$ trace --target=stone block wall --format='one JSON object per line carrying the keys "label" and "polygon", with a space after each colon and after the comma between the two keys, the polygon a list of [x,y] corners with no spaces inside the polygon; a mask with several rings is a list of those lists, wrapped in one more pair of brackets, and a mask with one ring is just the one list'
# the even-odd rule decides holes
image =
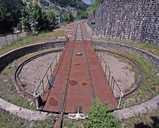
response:
{"label": "stone block wall", "polygon": [[94,16],[93,15],[89,17],[89,21],[95,21],[95,25],[91,25],[94,29],[98,36],[99,35],[109,35],[113,37],[118,37],[121,39],[125,38],[128,39],[143,41],[143,42],[147,41],[152,42],[156,44],[159,44],[159,0],[104,0],[96,12]]}

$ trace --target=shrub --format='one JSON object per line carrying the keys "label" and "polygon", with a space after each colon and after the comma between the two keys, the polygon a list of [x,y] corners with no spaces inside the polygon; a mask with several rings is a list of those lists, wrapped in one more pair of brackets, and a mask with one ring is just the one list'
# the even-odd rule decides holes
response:
{"label": "shrub", "polygon": [[90,112],[88,116],[88,120],[86,124],[87,126],[85,127],[90,128],[119,128],[120,126],[119,122],[115,119],[111,113],[109,112],[108,111],[107,107],[98,101],[96,101],[92,107]]}
{"label": "shrub", "polygon": [[53,9],[47,9],[45,10],[42,8],[37,4],[31,3],[33,2],[27,2],[29,3],[25,3],[25,7],[22,11],[21,23],[22,25],[24,30],[31,31],[33,34],[38,32],[42,30],[51,30],[55,27],[56,23],[56,16]]}

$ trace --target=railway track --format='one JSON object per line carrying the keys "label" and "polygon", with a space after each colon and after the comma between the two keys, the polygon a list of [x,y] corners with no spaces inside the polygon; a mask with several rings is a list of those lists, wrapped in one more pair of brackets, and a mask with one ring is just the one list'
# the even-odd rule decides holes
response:
{"label": "railway track", "polygon": [[83,41],[85,40],[84,37],[84,32],[83,34],[84,30],[83,32],[83,26],[82,25],[84,24],[80,24],[80,27],[82,31],[81,34],[82,34],[82,42],[81,43],[83,48],[84,54],[86,59],[88,72],[89,74],[89,78],[91,82],[92,92],[92,96],[94,101],[96,97],[95,93],[94,84],[91,77],[91,73],[90,68],[88,62],[89,64],[88,56],[86,50],[84,46],[84,42]]}
{"label": "railway track", "polygon": [[[63,126],[63,120],[65,112],[66,100],[68,90],[69,78],[71,70],[72,61],[72,57],[70,58],[71,63],[70,63],[68,68],[69,68],[66,75],[67,77],[65,81],[65,86],[64,93],[62,97],[61,107],[59,108],[61,108],[60,113],[59,119],[55,122],[54,127],[55,128],[62,128]],[[76,40],[77,32],[78,24],[76,27],[76,31],[74,35],[74,42]],[[72,47],[71,52],[71,56],[74,56],[73,55],[74,47]]]}
{"label": "railway track", "polygon": [[[68,89],[70,78],[71,71],[72,61],[74,53],[74,47],[72,47],[71,56],[72,56],[71,58],[71,62],[69,66],[69,69],[66,76],[67,76],[65,86],[64,93],[62,97],[62,103],[60,113],[59,119],[56,122],[54,126],[54,128],[62,128],[64,115],[65,114],[65,110],[67,97]],[[77,43],[78,40],[79,42],[79,38],[81,42],[80,41],[80,46],[84,55],[85,60],[86,58],[87,67],[89,75],[89,81],[92,82],[92,81],[90,75],[89,67],[87,58],[83,42],[84,40],[83,32],[82,29],[81,25],[82,25],[80,22],[78,25],[77,23],[75,35],[74,34],[75,39],[74,37],[73,43]],[[76,34],[78,34],[77,31],[79,27],[81,31],[81,39],[79,37],[77,38],[78,35]],[[93,86],[92,87],[92,95],[94,101],[95,98],[95,92],[93,88]],[[78,106],[77,109],[78,113],[80,110],[80,106]],[[90,84],[92,85],[94,84],[92,83]]]}

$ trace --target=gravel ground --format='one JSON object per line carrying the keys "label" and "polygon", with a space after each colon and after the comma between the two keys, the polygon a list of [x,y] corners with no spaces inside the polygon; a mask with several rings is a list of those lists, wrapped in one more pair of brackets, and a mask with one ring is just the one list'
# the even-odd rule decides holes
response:
{"label": "gravel ground", "polygon": [[33,93],[34,90],[37,85],[39,84],[47,70],[50,64],[54,61],[57,54],[60,54],[58,53],[50,53],[45,55],[44,55],[37,58],[33,60],[25,65],[24,66],[19,76],[20,76],[20,78],[26,86],[25,85],[25,90],[30,93]]}
{"label": "gravel ground", "polygon": [[[135,71],[132,69],[134,68],[133,65],[131,65],[130,61],[124,58],[118,56],[114,56],[113,54],[106,52],[102,52],[102,56],[104,56],[101,58],[105,60],[101,60],[103,61],[109,66],[111,74],[111,76],[113,76],[123,93],[126,93],[131,90],[131,89],[135,84]],[[114,93],[116,97],[119,97],[120,96],[120,92],[119,90],[115,85]],[[103,68],[105,66],[103,62],[102,64]],[[101,53],[101,52],[98,52],[99,57]]]}

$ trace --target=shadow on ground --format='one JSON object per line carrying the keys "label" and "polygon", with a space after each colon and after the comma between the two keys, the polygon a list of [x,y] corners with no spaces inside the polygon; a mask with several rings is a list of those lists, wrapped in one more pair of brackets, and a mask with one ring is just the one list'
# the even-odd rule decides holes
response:
{"label": "shadow on ground", "polygon": [[135,128],[159,128],[159,117],[153,116],[151,117],[150,117],[152,121],[152,123],[150,124],[144,124],[143,122],[136,124],[135,123]]}

